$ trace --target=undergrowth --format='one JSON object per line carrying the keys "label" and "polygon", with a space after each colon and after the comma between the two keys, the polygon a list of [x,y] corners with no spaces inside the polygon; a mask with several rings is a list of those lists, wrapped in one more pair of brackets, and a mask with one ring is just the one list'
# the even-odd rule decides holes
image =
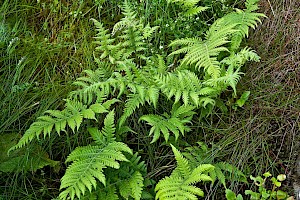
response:
{"label": "undergrowth", "polygon": [[[225,136],[218,127],[218,117],[240,109],[248,98],[250,92],[239,90],[238,84],[243,74],[245,64],[249,61],[260,62],[260,57],[244,43],[249,34],[261,21],[264,15],[257,12],[258,0],[247,0],[244,4],[233,1],[180,0],[158,1],[125,1],[121,4],[117,1],[41,1],[36,2],[18,1],[5,1],[1,8],[1,41],[1,65],[5,66],[1,71],[2,83],[1,94],[4,100],[1,105],[3,112],[0,129],[1,149],[0,171],[6,181],[1,182],[0,194],[6,199],[26,199],[189,199],[201,197],[213,199],[226,198],[225,192],[248,186],[247,176],[251,175],[252,165],[260,158],[255,154],[245,155],[245,166],[229,158],[241,154],[239,147],[243,135],[232,133]],[[257,145],[267,145],[263,136]],[[170,152],[175,155],[176,164]]]}

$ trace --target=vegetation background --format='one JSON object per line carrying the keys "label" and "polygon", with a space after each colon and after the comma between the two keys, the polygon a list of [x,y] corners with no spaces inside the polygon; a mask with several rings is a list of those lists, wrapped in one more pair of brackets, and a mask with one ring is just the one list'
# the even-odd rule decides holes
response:
{"label": "vegetation background", "polygon": [[[4,150],[16,142],[35,120],[39,116],[48,109],[62,109],[68,93],[74,89],[73,82],[86,69],[96,69],[98,66],[94,59],[94,50],[97,45],[93,43],[96,32],[91,18],[100,19],[110,30],[122,17],[119,0],[58,1],[2,0],[0,10],[0,106],[1,110],[0,123],[0,163],[9,160]],[[246,43],[254,49],[261,58],[261,62],[257,63],[252,62],[243,67],[245,74],[238,86],[238,91],[251,91],[251,95],[242,109],[229,109],[227,113],[216,111],[209,117],[194,125],[199,134],[198,138],[187,137],[185,141],[204,141],[212,150],[211,155],[216,155],[239,169],[248,175],[260,175],[269,170],[272,174],[287,174],[287,179],[284,183],[285,190],[292,196],[292,184],[300,179],[295,172],[295,160],[300,151],[299,116],[299,88],[300,70],[299,65],[300,3],[295,0],[260,0],[260,9],[267,17],[259,27],[250,33]],[[179,19],[175,17],[177,6],[172,7],[173,12],[166,12],[167,2],[158,0],[150,1],[132,1],[137,7],[138,15],[145,21],[161,27],[153,39],[153,51],[168,55],[170,50],[167,45],[176,38],[193,36],[195,32],[201,35],[213,21],[232,11],[234,6],[242,8],[244,2],[231,0],[204,1],[210,8],[201,19]],[[60,168],[47,167],[31,172],[14,171],[9,172],[2,168],[0,183],[0,199],[53,199],[59,194],[60,179],[66,167],[63,163]],[[168,175],[175,166],[172,149],[155,144],[147,146],[143,135],[129,138],[127,143],[139,145],[139,152],[146,162],[149,172],[148,177],[162,177]],[[47,141],[42,142],[43,150],[51,160],[64,162],[71,151],[77,146],[89,143],[89,139],[77,134],[66,137],[52,137]],[[220,199],[220,184],[212,188],[205,188],[206,199]],[[231,189],[238,193],[245,190],[245,184],[234,182],[229,183]],[[34,148],[28,151],[27,156],[36,153]],[[188,23],[191,28],[182,30]],[[255,189],[254,184],[250,184],[250,188]],[[203,30],[198,29],[200,23]]]}

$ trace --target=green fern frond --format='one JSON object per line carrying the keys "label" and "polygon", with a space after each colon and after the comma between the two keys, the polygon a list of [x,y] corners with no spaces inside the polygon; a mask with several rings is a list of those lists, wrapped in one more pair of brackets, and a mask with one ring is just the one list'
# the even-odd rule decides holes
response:
{"label": "green fern frond", "polygon": [[150,115],[144,115],[140,117],[139,121],[141,120],[145,121],[151,126],[152,126],[150,130],[149,135],[153,134],[153,138],[151,142],[152,143],[153,143],[158,140],[161,134],[162,133],[164,137],[165,141],[168,141],[171,131],[175,136],[176,140],[178,139],[180,132],[183,136],[185,132],[189,131],[189,129],[186,125],[186,124],[191,122],[192,115],[196,113],[192,111],[195,108],[191,106],[180,106],[179,108],[175,109],[172,110],[172,115],[169,117],[158,115],[148,114]]}
{"label": "green fern frond", "polygon": [[130,178],[125,181],[121,182],[123,183],[119,185],[119,188],[120,194],[123,198],[128,199],[130,195],[132,197],[136,200],[140,200],[141,198],[143,187],[144,186],[143,183],[144,179],[141,173],[137,171],[135,171],[131,176]]}
{"label": "green fern frond", "polygon": [[143,38],[145,39],[149,39],[153,37],[154,33],[159,27],[159,26],[150,27],[150,26],[149,22],[143,29]]}
{"label": "green fern frond", "polygon": [[[107,199],[108,200],[119,200],[119,198],[117,194],[117,190],[115,186],[114,185],[110,185],[104,188],[99,189],[92,193],[94,196],[95,194],[95,200],[103,200],[101,199],[105,200]],[[86,200],[91,200],[90,198],[86,198]]]}
{"label": "green fern frond", "polygon": [[259,24],[257,23],[261,23],[261,19],[259,19],[267,16],[263,15],[265,14],[253,12],[258,9],[258,0],[247,0],[245,4],[246,4],[246,8],[245,10],[241,10],[237,9],[236,12],[233,12],[228,14],[223,17],[222,18],[222,22],[219,20],[218,19],[216,23],[217,23],[221,22],[221,24],[225,25],[228,24],[237,24],[236,29],[240,31],[235,33],[234,33],[231,40],[231,48],[230,46],[231,51],[236,51],[239,47],[241,43],[243,38],[248,37],[249,32],[249,28],[255,29],[255,27]]}
{"label": "green fern frond", "polygon": [[[61,180],[61,185],[60,189],[67,188],[62,192],[60,194],[60,199],[67,199],[68,195],[73,199],[75,198],[75,194],[79,198],[84,195],[87,189],[91,192],[93,187],[96,188],[96,179],[105,185],[105,176],[102,170],[107,167],[119,168],[119,163],[116,161],[127,161],[126,157],[122,153],[119,149],[122,145],[122,150],[131,153],[131,151],[125,144],[121,143],[113,142],[105,147],[99,146],[95,146],[77,147],[68,157],[67,162],[73,162],[67,169],[65,174]],[[113,145],[115,148],[110,147]]]}
{"label": "green fern frond", "polygon": [[89,127],[88,130],[90,134],[94,140],[97,145],[102,145],[115,141],[115,139],[114,134],[116,129],[114,123],[114,112],[109,112],[104,120],[104,126],[100,132],[97,128],[95,128]]}
{"label": "green fern frond", "polygon": [[121,6],[122,12],[122,13],[124,16],[120,21],[115,24],[113,28],[112,35],[113,35],[117,34],[115,33],[123,29],[125,29],[129,27],[129,26],[133,26],[137,25],[138,21],[136,19],[136,13],[130,4],[127,0],[125,0]]}
{"label": "green fern frond", "polygon": [[[114,111],[112,111],[106,116],[104,126],[101,132],[93,130],[92,133],[92,137],[95,139],[96,143],[100,143],[100,145],[93,146],[77,147],[67,158],[66,162],[73,162],[66,171],[65,175],[62,177],[60,189],[66,189],[58,195],[63,200],[69,197],[73,200],[75,196],[79,198],[84,195],[87,190],[91,192],[93,188],[96,188],[98,179],[103,185],[106,185],[106,179],[104,174],[103,169],[109,167],[117,169],[121,167],[118,161],[128,161],[123,152],[132,153],[131,149],[125,144],[121,142],[114,142],[114,136],[112,139],[104,141],[101,138],[102,135],[109,135],[113,136],[114,126],[112,122],[114,118]],[[95,134],[99,134],[98,136]]]}
{"label": "green fern frond", "polygon": [[[118,52],[118,46],[114,44],[115,39],[111,38],[111,36],[112,35],[108,34],[108,30],[105,29],[102,23],[94,19],[91,19],[94,23],[97,32],[94,43],[100,46],[95,47],[97,48],[95,49],[99,51],[102,53],[100,57],[101,60],[108,57],[110,59],[108,60],[114,61],[115,59],[116,52]],[[112,63],[114,63],[113,61]]]}
{"label": "green fern frond", "polygon": [[224,63],[233,69],[233,68],[237,68],[241,67],[248,61],[253,61],[258,62],[260,61],[260,57],[256,54],[254,50],[252,50],[248,47],[245,47],[239,52],[235,54],[232,54],[228,57],[227,57],[220,62],[223,63]]}
{"label": "green fern frond", "polygon": [[208,148],[206,144],[202,142],[198,142],[198,146],[189,147],[184,150],[186,151],[182,153],[188,160],[192,167],[196,167],[200,164],[205,163],[211,164],[214,166],[214,170],[210,171],[209,174],[214,183],[218,179],[226,189],[226,180],[228,180],[232,181],[237,180],[243,182],[247,182],[247,179],[245,175],[239,170],[234,166],[226,162],[216,162],[215,159],[215,155],[213,155],[219,153],[214,151],[213,150]]}
{"label": "green fern frond", "polygon": [[125,79],[120,73],[116,72],[109,78],[104,80],[101,78],[97,80],[95,80],[95,74],[98,74],[98,69],[95,73],[91,72],[92,75],[85,76],[78,79],[73,83],[78,86],[80,87],[76,90],[72,91],[69,95],[71,99],[78,100],[86,104],[89,104],[95,100],[95,98],[100,100],[112,93],[114,93],[114,91],[119,90],[119,92],[118,96],[121,96],[123,93],[127,84],[127,83]]}
{"label": "green fern frond", "polygon": [[183,177],[187,177],[191,174],[191,170],[187,159],[183,157],[183,155],[172,145],[171,145],[173,153],[174,153],[175,158],[177,162],[177,165],[176,170],[178,170],[180,174],[182,174]]}
{"label": "green fern frond", "polygon": [[184,15],[190,17],[194,15],[196,15],[203,11],[204,11],[209,8],[207,7],[197,6],[198,2],[202,1],[200,0],[168,0],[168,3],[176,3],[182,6],[184,10]]}
{"label": "green fern frond", "polygon": [[173,41],[169,46],[184,46],[170,54],[171,55],[184,53],[186,54],[183,59],[181,65],[194,65],[196,69],[200,70],[202,67],[210,75],[214,78],[218,78],[221,71],[220,67],[220,63],[217,58],[220,53],[224,51],[229,51],[224,45],[228,43],[229,35],[230,35],[237,31],[233,28],[235,28],[236,24],[231,24],[224,26],[218,26],[217,24],[213,24],[210,28],[207,33],[206,40],[202,41],[201,39],[190,38],[177,40]]}
{"label": "green fern frond", "polygon": [[197,200],[197,196],[204,197],[204,192],[199,188],[194,185],[202,181],[212,181],[212,180],[208,173],[214,170],[214,166],[207,164],[200,165],[193,169],[191,169],[189,163],[175,147],[171,145],[173,151],[177,162],[177,167],[172,173],[170,177],[166,177],[159,181],[155,188],[156,194],[155,199],[166,200],[176,200],[178,199]]}
{"label": "green fern frond", "polygon": [[160,75],[155,77],[156,79],[157,84],[160,88],[162,92],[166,95],[168,99],[171,99],[175,95],[175,99],[174,103],[180,102],[178,101],[182,99],[185,105],[192,103],[197,106],[201,105],[200,104],[200,97],[203,95],[210,95],[215,94],[216,91],[212,88],[208,89],[209,88],[204,88],[203,89],[202,84],[196,74],[190,71],[186,70],[182,71],[177,71],[177,73],[169,73],[165,75]]}
{"label": "green fern frond", "polygon": [[246,8],[247,13],[248,12],[252,12],[258,10],[259,8],[258,6],[259,0],[246,0],[245,4]]}
{"label": "green fern frond", "polygon": [[239,81],[241,77],[244,73],[240,72],[238,68],[234,73],[227,71],[225,75],[221,77],[214,79],[210,79],[203,83],[205,84],[212,87],[220,87],[227,88],[227,86],[229,86],[233,89],[235,96],[236,94],[236,86]]}
{"label": "green fern frond", "polygon": [[129,98],[126,101],[124,110],[122,115],[119,120],[118,125],[120,127],[124,124],[128,117],[132,115],[137,108],[138,108],[145,103],[145,98],[144,100],[142,99],[140,94],[138,93],[134,93],[136,94],[129,94],[127,97]]}
{"label": "green fern frond", "polygon": [[59,135],[61,131],[65,131],[66,127],[70,127],[73,132],[79,128],[82,123],[83,119],[96,119],[94,114],[108,112],[109,107],[104,107],[103,105],[97,103],[92,105],[88,107],[79,102],[74,101],[70,100],[67,100],[65,109],[61,111],[55,110],[49,110],[44,113],[48,114],[43,116],[37,118],[37,119],[29,128],[25,133],[18,143],[9,150],[9,152],[16,149],[24,146],[34,139],[35,137],[39,139],[40,135],[44,135],[44,139],[48,134],[49,136],[54,129]]}

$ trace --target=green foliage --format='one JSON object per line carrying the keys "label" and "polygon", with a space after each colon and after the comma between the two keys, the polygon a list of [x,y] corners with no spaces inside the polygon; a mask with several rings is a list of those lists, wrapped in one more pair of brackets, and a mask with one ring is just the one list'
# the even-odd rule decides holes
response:
{"label": "green foliage", "polygon": [[107,110],[110,106],[110,102],[115,100],[110,100],[104,104],[98,103],[92,105],[88,107],[79,102],[74,101],[70,100],[67,100],[64,110],[60,111],[56,110],[50,110],[46,111],[46,115],[38,117],[37,121],[33,123],[20,140],[15,146],[11,147],[9,151],[11,151],[22,147],[31,141],[36,137],[39,139],[39,137],[42,133],[44,135],[44,139],[47,135],[51,136],[51,132],[54,130],[60,135],[60,131],[66,131],[67,125],[73,132],[78,129],[82,123],[83,119],[92,119],[96,120],[95,114],[108,112]]}
{"label": "green foliage", "polygon": [[182,99],[183,103],[186,105],[191,104],[191,103],[197,106],[201,106],[205,107],[207,103],[204,99],[216,96],[218,93],[218,91],[211,87],[205,87],[201,82],[195,73],[187,70],[183,70],[181,71],[177,71],[177,73],[169,73],[165,75],[161,75],[157,77],[157,83],[164,95],[169,99],[175,96],[174,104],[178,102]]}
{"label": "green foliage", "polygon": [[180,199],[185,199],[198,200],[197,196],[204,197],[204,192],[199,188],[194,185],[200,182],[211,181],[213,180],[207,173],[214,170],[214,166],[209,164],[205,164],[199,165],[195,168],[191,166],[186,158],[184,158],[182,154],[172,145],[171,145],[177,162],[177,166],[169,177],[166,177],[159,181],[155,188],[156,194],[155,199],[165,200]]}
{"label": "green foliage", "polygon": [[236,195],[232,190],[228,189],[226,189],[225,194],[227,200],[243,200],[243,198],[241,194]]}
{"label": "green foliage", "polygon": [[184,13],[184,15],[190,17],[194,15],[196,15],[206,10],[209,7],[197,6],[197,4],[202,0],[168,0],[168,3],[176,3],[183,7]]}
{"label": "green foliage", "polygon": [[158,140],[160,136],[160,133],[162,133],[166,142],[168,141],[169,137],[169,132],[171,132],[175,135],[175,139],[177,140],[179,136],[179,132],[183,135],[185,135],[183,134],[191,129],[185,124],[190,123],[191,123],[191,119],[195,112],[191,111],[195,108],[192,106],[180,106],[180,107],[175,105],[171,111],[171,115],[170,116],[166,113],[163,114],[163,116],[159,115],[155,115],[151,114],[142,116],[139,120],[142,120],[147,122],[152,127],[150,130],[149,135],[150,135],[154,134],[153,138],[151,142],[152,143]]}
{"label": "green foliage", "polygon": [[22,148],[17,151],[15,151],[12,155],[8,156],[7,152],[10,148],[16,144],[16,139],[20,138],[20,134],[9,133],[7,134],[0,135],[0,172],[13,172],[17,173],[29,171],[31,172],[35,172],[40,169],[46,166],[56,167],[59,167],[59,162],[50,159],[48,154],[37,144],[33,144],[30,149]]}
{"label": "green foliage", "polygon": [[[288,193],[278,189],[281,187],[282,181],[284,181],[286,179],[286,175],[282,174],[278,175],[277,178],[271,176],[273,175],[269,172],[267,172],[263,174],[264,179],[260,176],[255,177],[251,176],[250,175],[250,179],[254,181],[255,185],[259,187],[258,190],[258,192],[255,192],[251,190],[245,190],[245,194],[250,196],[251,199],[263,200],[270,199],[275,199],[279,200],[286,199],[290,196],[287,194]],[[266,183],[267,185],[267,180],[269,177],[273,177],[270,179],[272,183],[272,189],[268,189]]]}
{"label": "green foliage", "polygon": [[73,200],[76,195],[79,199],[83,194],[84,195],[87,189],[91,192],[93,188],[97,187],[96,180],[100,181],[104,185],[106,185],[106,180],[104,172],[103,174],[103,169],[109,167],[119,169],[120,165],[118,161],[128,161],[122,152],[132,153],[131,149],[125,144],[121,142],[116,142],[113,134],[115,130],[114,123],[114,112],[112,111],[108,113],[104,121],[104,126],[102,130],[98,131],[95,129],[90,129],[91,135],[95,141],[96,145],[92,145],[81,147],[77,147],[67,158],[66,162],[71,162],[73,163],[69,166],[61,180],[61,185],[60,189],[66,189],[60,193],[60,199],[66,199],[69,195]]}
{"label": "green foliage", "polygon": [[[71,144],[70,153],[65,161],[70,164],[62,176],[59,199],[152,199],[156,190],[156,199],[196,199],[205,193],[196,184],[208,181],[214,182],[217,178],[226,188],[226,180],[233,176],[240,181],[244,181],[243,173],[230,164],[212,159],[202,164],[203,159],[207,159],[210,150],[205,146],[194,151],[190,149],[181,154],[173,145],[172,148],[177,162],[177,166],[170,176],[162,178],[153,190],[146,187],[155,184],[148,173],[147,165],[137,153],[133,154],[129,146],[140,151],[145,158],[149,154],[140,149],[140,145],[149,145],[146,134],[153,135],[151,143],[157,142],[162,134],[166,142],[174,135],[176,143],[179,137],[192,130],[197,113],[212,113],[213,108],[218,102],[222,102],[221,96],[230,86],[236,95],[237,85],[242,75],[241,68],[247,61],[259,61],[258,55],[248,47],[240,49],[241,40],[248,35],[249,26],[254,28],[262,15],[254,13],[256,2],[247,0],[247,9],[229,14],[215,21],[206,32],[205,37],[200,34],[192,38],[176,38],[169,46],[170,55],[163,51],[164,47],[152,49],[153,42],[160,39],[154,37],[159,26],[153,26],[138,17],[138,10],[132,1],[126,0],[120,7],[123,18],[108,28],[104,18],[100,21],[92,19],[97,31],[95,39],[96,49],[93,55],[97,69],[87,69],[83,71],[85,75],[80,77],[73,83],[77,89],[69,93],[63,110],[48,110],[31,125],[17,144],[10,148],[8,152],[15,152],[23,148],[36,138],[49,136],[50,140],[54,140],[54,131],[62,138],[61,132],[72,133],[76,134],[75,139],[66,134],[67,142]],[[194,16],[208,8],[203,6],[198,6],[199,0],[179,1],[168,1],[182,5],[185,15]],[[83,17],[85,14],[79,9],[70,14],[74,17]],[[123,130],[131,131],[137,135],[128,139]],[[137,123],[137,119],[144,121],[151,126],[149,133],[143,123]],[[111,3],[107,1],[96,1],[98,7]],[[60,4],[54,2],[51,9],[58,10]],[[23,90],[27,85],[21,85],[13,90]],[[137,138],[146,138],[141,144],[136,142]],[[38,164],[38,168],[51,164]],[[103,113],[108,113],[103,121]],[[98,128],[103,124],[102,130]],[[183,58],[178,54],[184,54]]]}
{"label": "green foliage", "polygon": [[232,181],[236,181],[243,182],[247,183],[247,179],[243,172],[238,169],[234,166],[226,162],[218,161],[217,159],[214,151],[217,151],[217,149],[210,149],[205,143],[199,142],[198,141],[198,146],[188,147],[186,149],[182,154],[188,159],[192,166],[196,166],[202,163],[205,163],[210,164],[214,166],[214,170],[209,173],[213,181],[219,180],[226,189],[226,182],[227,180]]}

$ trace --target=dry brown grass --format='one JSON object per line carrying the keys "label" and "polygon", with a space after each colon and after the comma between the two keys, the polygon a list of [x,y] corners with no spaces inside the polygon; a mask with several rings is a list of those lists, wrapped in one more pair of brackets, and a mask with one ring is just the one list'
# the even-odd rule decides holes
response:
{"label": "dry brown grass", "polygon": [[300,123],[299,119],[300,115],[300,1],[296,0],[260,0],[261,12],[265,13],[268,17],[263,22],[251,35],[249,43],[258,53],[261,57],[261,63],[248,66],[245,77],[242,84],[244,89],[252,91],[251,98],[248,105],[245,109],[239,116],[234,118],[235,124],[244,135],[240,141],[241,145],[249,146],[249,151],[256,151],[254,152],[246,152],[248,156],[242,152],[233,155],[241,159],[240,163],[247,160],[251,154],[257,160],[252,163],[257,165],[257,170],[260,166],[264,170],[271,170],[289,174],[288,178],[287,186],[291,186],[291,182],[295,179],[300,178],[294,176],[295,160],[300,151]]}
{"label": "dry brown grass", "polygon": [[[252,63],[245,68],[246,74],[240,85],[240,91],[247,90],[251,90],[251,96],[244,108],[229,114],[227,119],[221,116],[218,123],[212,124],[213,140],[217,141],[224,154],[230,158],[229,162],[233,163],[248,174],[257,175],[261,175],[268,170],[274,175],[281,173],[287,174],[288,179],[285,183],[285,189],[292,195],[292,182],[299,178],[295,176],[295,161],[298,154],[300,154],[300,1],[296,0],[261,0],[260,5],[261,10],[268,18],[263,19],[263,24],[250,34],[251,36],[247,42],[261,57],[261,63]],[[237,191],[242,188],[232,183]]]}

